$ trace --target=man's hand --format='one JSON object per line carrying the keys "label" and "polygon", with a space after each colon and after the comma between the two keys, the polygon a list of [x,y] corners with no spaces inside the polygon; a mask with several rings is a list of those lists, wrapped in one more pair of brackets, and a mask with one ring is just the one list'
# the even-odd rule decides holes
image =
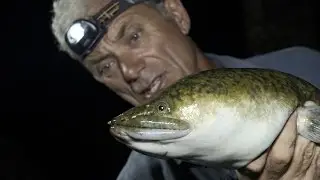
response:
{"label": "man's hand", "polygon": [[296,123],[297,113],[295,112],[290,118],[287,123],[285,127],[271,148],[257,159],[252,162],[246,167],[238,171],[238,173],[240,180],[249,180],[253,179],[264,180],[280,180],[320,180],[320,146],[302,137],[297,135],[297,127]]}

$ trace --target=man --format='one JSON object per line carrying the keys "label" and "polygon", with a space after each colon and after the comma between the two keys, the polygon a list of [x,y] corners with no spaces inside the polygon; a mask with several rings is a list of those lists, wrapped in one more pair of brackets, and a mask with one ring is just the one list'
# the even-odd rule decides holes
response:
{"label": "man", "polygon": [[[162,90],[186,75],[213,68],[226,68],[230,67],[241,68],[255,67],[260,68],[271,68],[287,72],[303,78],[316,85],[320,85],[320,53],[303,47],[294,47],[242,60],[233,57],[202,53],[188,36],[190,25],[190,20],[187,12],[179,0],[168,0],[160,1],[152,0],[139,2],[131,0],[57,0],[54,4],[52,29],[61,49],[88,69],[96,80],[104,84],[124,99],[135,106],[149,101],[158,95]],[[151,180],[195,179],[199,180],[232,179],[288,179],[320,179],[320,148],[308,140],[296,135],[296,114],[294,113],[273,146],[259,158],[252,162],[245,168],[236,172],[228,170],[199,167],[188,167],[173,160],[168,161],[152,158],[135,152],[131,153],[127,163],[119,175],[118,180],[132,180],[136,179]]]}

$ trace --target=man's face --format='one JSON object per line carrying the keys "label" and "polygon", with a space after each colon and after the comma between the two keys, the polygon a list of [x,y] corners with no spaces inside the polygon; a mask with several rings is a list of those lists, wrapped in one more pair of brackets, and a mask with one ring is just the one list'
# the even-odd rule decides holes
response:
{"label": "man's face", "polygon": [[110,24],[108,31],[91,54],[85,59],[84,64],[90,71],[96,79],[104,84],[115,92],[121,97],[134,105],[142,104],[149,101],[158,95],[162,90],[186,75],[196,72],[196,56],[195,50],[183,29],[186,21],[181,20],[181,24],[179,24],[179,18],[186,18],[181,11],[182,6],[179,1],[177,5],[181,9],[177,12],[172,12],[168,11],[172,14],[176,13],[177,17],[170,19],[165,17],[158,11],[144,4],[135,5],[123,13]]}

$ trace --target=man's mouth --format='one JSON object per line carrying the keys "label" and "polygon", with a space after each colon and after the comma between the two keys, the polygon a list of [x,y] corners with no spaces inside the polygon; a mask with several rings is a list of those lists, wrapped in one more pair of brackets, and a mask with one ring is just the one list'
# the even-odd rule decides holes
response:
{"label": "man's mouth", "polygon": [[163,80],[163,75],[161,75],[159,76],[153,80],[151,84],[150,83],[149,87],[144,90],[141,94],[147,99],[151,98],[153,94],[155,94],[161,87]]}

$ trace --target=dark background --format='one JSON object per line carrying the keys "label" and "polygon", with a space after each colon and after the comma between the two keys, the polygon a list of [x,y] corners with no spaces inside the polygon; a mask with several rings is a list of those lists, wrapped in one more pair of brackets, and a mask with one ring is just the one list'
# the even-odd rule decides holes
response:
{"label": "dark background", "polygon": [[[51,11],[51,1],[38,1],[16,0],[2,6],[1,47],[2,52],[1,81],[1,99],[2,105],[0,149],[0,179],[10,180],[21,179],[60,179],[64,178],[77,179],[114,179],[125,162],[128,155],[129,149],[118,143],[109,135],[106,122],[131,106],[116,96],[102,85],[94,81],[91,77],[81,66],[64,54],[58,52],[50,31]],[[185,0],[184,4],[191,16],[192,26],[190,35],[204,51],[230,55],[242,58],[275,50],[295,45],[304,45],[320,50],[319,32],[319,13],[315,13],[319,6],[315,0],[276,0],[210,1],[199,1]]]}

